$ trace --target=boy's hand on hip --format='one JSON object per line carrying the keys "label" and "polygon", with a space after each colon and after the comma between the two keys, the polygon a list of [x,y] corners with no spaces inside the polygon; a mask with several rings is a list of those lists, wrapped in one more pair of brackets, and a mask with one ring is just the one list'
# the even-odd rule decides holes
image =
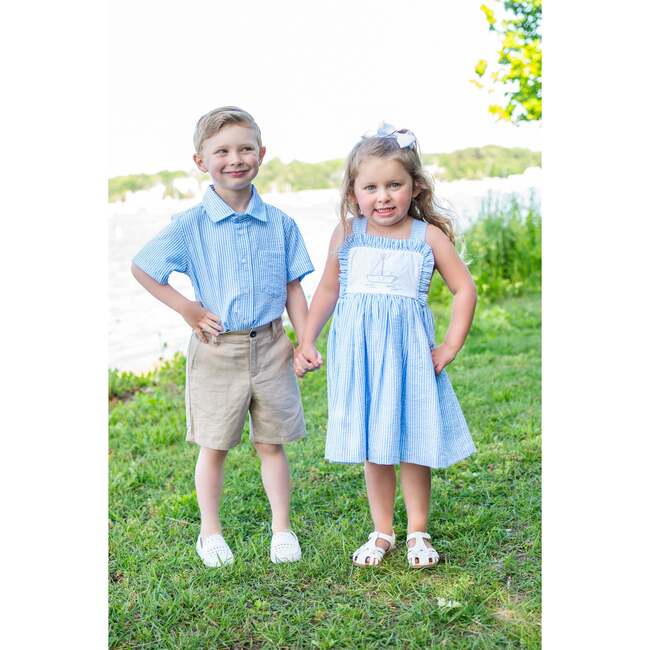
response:
{"label": "boy's hand on hip", "polygon": [[435,373],[438,374],[450,363],[455,359],[456,354],[456,350],[447,344],[443,343],[431,351],[431,355],[434,366]]}
{"label": "boy's hand on hip", "polygon": [[205,309],[199,302],[192,301],[180,312],[184,319],[190,326],[197,336],[203,342],[207,344],[209,335],[218,336],[225,330],[219,317]]}
{"label": "boy's hand on hip", "polygon": [[321,367],[323,362],[322,357],[313,344],[301,344],[298,348],[294,350],[294,369],[298,377],[302,378],[308,372],[316,370]]}

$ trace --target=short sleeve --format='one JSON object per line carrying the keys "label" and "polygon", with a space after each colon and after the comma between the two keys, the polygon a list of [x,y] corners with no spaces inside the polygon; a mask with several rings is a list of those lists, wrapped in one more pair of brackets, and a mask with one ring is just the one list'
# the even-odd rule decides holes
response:
{"label": "short sleeve", "polygon": [[291,282],[296,279],[301,280],[308,274],[315,271],[306,248],[304,241],[296,223],[290,217],[286,217],[285,226],[285,243],[286,259],[287,283]]}
{"label": "short sleeve", "polygon": [[141,249],[133,259],[133,263],[161,284],[167,284],[169,276],[172,272],[186,273],[188,268],[188,259],[187,248],[179,219],[175,219],[154,238]]}

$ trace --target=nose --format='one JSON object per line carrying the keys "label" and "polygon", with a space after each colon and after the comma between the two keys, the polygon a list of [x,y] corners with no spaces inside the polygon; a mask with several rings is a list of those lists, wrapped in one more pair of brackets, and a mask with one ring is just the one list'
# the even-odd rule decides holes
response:
{"label": "nose", "polygon": [[242,163],[241,158],[239,152],[233,152],[230,156],[229,160],[230,164],[236,166]]}
{"label": "nose", "polygon": [[384,202],[389,199],[388,195],[388,191],[384,188],[379,188],[378,190],[377,197],[380,202]]}

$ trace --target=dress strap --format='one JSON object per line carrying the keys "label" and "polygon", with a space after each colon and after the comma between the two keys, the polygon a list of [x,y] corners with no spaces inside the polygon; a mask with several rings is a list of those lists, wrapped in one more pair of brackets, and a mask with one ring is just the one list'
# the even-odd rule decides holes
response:
{"label": "dress strap", "polygon": [[352,232],[355,234],[362,234],[366,233],[367,225],[367,219],[362,216],[360,217],[354,217],[352,221]]}
{"label": "dress strap", "polygon": [[426,241],[426,232],[427,222],[417,219],[412,219],[412,225],[411,230],[410,239],[421,240]]}

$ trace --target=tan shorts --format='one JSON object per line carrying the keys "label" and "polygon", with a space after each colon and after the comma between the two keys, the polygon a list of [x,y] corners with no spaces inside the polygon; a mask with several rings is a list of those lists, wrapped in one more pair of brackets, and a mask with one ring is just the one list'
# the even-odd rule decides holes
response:
{"label": "tan shorts", "polygon": [[251,417],[251,438],[255,442],[281,444],[303,437],[305,433],[304,416],[296,377],[293,367],[293,347],[283,328],[280,318],[270,324],[243,332],[229,332],[216,337],[212,343],[203,343],[193,334],[188,348],[186,374],[186,394],[187,440],[209,448],[226,450],[236,446],[240,442],[247,412]]}

